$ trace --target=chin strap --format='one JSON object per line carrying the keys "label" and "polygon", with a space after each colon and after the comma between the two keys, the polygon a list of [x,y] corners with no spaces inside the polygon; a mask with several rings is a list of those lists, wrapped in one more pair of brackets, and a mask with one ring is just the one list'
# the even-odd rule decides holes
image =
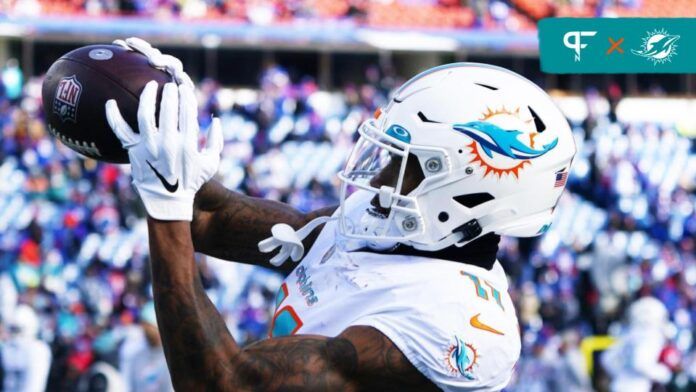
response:
{"label": "chin strap", "polygon": [[[497,228],[493,223],[512,217],[515,211],[508,209],[503,209],[482,216],[477,219],[473,219],[463,224],[456,228],[447,236],[435,244],[426,245],[422,244],[406,244],[418,250],[425,251],[438,251],[453,245],[457,247],[461,247],[491,232],[495,233]],[[486,227],[485,233],[483,227]]]}
{"label": "chin strap", "polygon": [[442,240],[435,244],[431,244],[427,245],[414,243],[407,243],[405,244],[412,247],[415,249],[422,251],[433,252],[438,251],[453,245],[462,246],[457,244],[462,241],[462,237],[461,233],[452,233],[446,237]]}
{"label": "chin strap", "polygon": [[315,229],[319,226],[337,218],[325,216],[313,219],[296,232],[290,225],[282,223],[274,225],[271,229],[272,236],[263,240],[258,243],[258,248],[261,253],[269,253],[279,247],[281,248],[277,255],[270,259],[270,263],[275,266],[281,266],[289,257],[295,262],[299,261],[304,255],[304,248],[302,241]]}

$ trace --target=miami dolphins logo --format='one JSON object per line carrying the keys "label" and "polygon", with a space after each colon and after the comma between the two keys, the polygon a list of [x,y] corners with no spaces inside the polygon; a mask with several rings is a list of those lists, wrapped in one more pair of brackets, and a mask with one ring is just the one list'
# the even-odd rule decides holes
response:
{"label": "miami dolphins logo", "polygon": [[[468,146],[473,156],[471,163],[477,163],[485,169],[484,177],[492,173],[500,178],[504,175],[513,175],[518,179],[520,171],[534,159],[540,157],[557,146],[558,138],[543,146],[539,149],[535,149],[535,138],[540,134],[536,132],[526,133],[516,129],[505,129],[488,120],[501,116],[506,120],[514,119],[527,123],[534,120],[521,120],[519,107],[513,111],[503,108],[495,111],[489,109],[480,120],[461,124],[454,124],[453,129],[468,136],[473,140]],[[528,136],[528,144],[520,139],[522,135]]]}
{"label": "miami dolphins logo", "polygon": [[466,343],[457,337],[455,335],[455,343],[450,346],[447,351],[445,361],[449,371],[454,375],[458,374],[469,380],[475,380],[474,368],[478,363],[478,353],[472,344]]}
{"label": "miami dolphins logo", "polygon": [[668,34],[666,30],[662,29],[648,32],[642,43],[641,49],[637,50],[630,50],[633,54],[644,57],[649,60],[655,65],[671,61],[671,57],[675,56],[677,47],[676,43],[680,36]]}

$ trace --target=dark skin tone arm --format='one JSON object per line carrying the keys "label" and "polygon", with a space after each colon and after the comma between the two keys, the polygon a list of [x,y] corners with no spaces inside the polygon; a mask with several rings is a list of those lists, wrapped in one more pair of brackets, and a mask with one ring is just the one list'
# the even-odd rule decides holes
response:
{"label": "dark skin tone arm", "polygon": [[194,259],[191,225],[187,222],[165,222],[149,218],[148,223],[153,281],[153,288],[157,317],[165,354],[174,386],[178,390],[271,391],[348,391],[372,390],[393,391],[421,391],[438,390],[421,373],[417,371],[387,337],[371,327],[352,326],[333,338],[318,336],[297,336],[268,339],[243,348],[238,345],[228,331],[222,318],[203,290]]}
{"label": "dark skin tone arm", "polygon": [[[286,275],[297,265],[291,262],[286,262],[279,267],[274,267],[267,261],[275,254],[265,254],[258,251],[257,244],[271,235],[271,229],[274,224],[285,223],[297,230],[313,219],[322,216],[331,216],[338,206],[327,207],[305,214],[286,204],[275,201],[251,197],[229,190],[215,180],[210,180],[197,192],[194,202],[194,213],[191,230],[195,251],[222,259],[258,265],[279,270]],[[372,179],[371,185],[378,188],[382,185],[396,186],[401,159],[395,156],[386,167]],[[423,180],[424,176],[415,157],[410,157],[407,162],[406,174],[402,187],[402,193],[407,194]],[[321,230],[320,226],[302,241],[306,250],[310,249]],[[386,215],[389,211],[379,207],[376,196],[372,203],[376,209]]]}
{"label": "dark skin tone arm", "polygon": [[[197,193],[194,202],[194,216],[190,226],[195,251],[222,259],[258,265],[279,270],[287,275],[297,264],[286,261],[282,266],[275,268],[268,261],[274,254],[260,253],[257,246],[258,242],[269,237],[274,224],[285,223],[297,230],[316,217],[329,216],[337,209],[336,205],[305,214],[284,203],[247,196],[227,189],[217,181],[211,180],[204,184]],[[303,242],[306,250],[310,248],[321,231],[321,227],[314,230]]]}

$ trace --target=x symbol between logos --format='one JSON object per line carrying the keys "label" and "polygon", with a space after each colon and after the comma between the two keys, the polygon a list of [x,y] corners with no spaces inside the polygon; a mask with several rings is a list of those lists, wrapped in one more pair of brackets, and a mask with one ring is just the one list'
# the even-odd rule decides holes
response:
{"label": "x symbol between logos", "polygon": [[614,51],[615,50],[622,54],[624,53],[623,49],[619,46],[623,43],[624,39],[625,38],[620,38],[619,40],[615,41],[614,41],[612,37],[608,38],[611,44],[610,48],[607,50],[606,55],[608,55]]}

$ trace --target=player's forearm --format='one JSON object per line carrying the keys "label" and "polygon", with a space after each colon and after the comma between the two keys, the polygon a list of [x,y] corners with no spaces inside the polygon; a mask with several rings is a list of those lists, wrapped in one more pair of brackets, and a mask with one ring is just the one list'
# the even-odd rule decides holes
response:
{"label": "player's forearm", "polygon": [[[285,223],[297,229],[316,217],[331,215],[337,207],[330,207],[305,214],[283,203],[248,196],[228,190],[216,181],[208,181],[196,195],[194,210],[194,219],[191,225],[194,244],[196,251],[227,260],[251,263],[267,266],[270,255],[259,252],[257,243],[270,236],[272,226],[278,223]],[[306,250],[310,247],[319,231],[315,229],[314,236],[310,236],[304,241]]]}
{"label": "player's forearm", "polygon": [[264,390],[281,390],[288,386],[295,386],[299,389],[328,390],[350,390],[350,384],[342,375],[355,368],[355,354],[351,344],[345,339],[329,339],[321,337],[297,338],[264,341],[245,350],[240,348],[229,333],[222,318],[203,290],[193,258],[193,245],[190,239],[190,228],[187,222],[167,222],[148,219],[152,265],[153,287],[158,324],[167,362],[175,389],[184,391],[211,390],[221,391]]}
{"label": "player's forearm", "polygon": [[228,331],[223,319],[208,298],[203,289],[194,260],[194,251],[188,222],[171,222],[159,221],[149,218],[148,222],[153,281],[153,288],[158,324],[168,365],[174,386],[178,390],[200,390],[212,386],[226,373],[233,369],[231,358],[239,357],[240,349]]}

